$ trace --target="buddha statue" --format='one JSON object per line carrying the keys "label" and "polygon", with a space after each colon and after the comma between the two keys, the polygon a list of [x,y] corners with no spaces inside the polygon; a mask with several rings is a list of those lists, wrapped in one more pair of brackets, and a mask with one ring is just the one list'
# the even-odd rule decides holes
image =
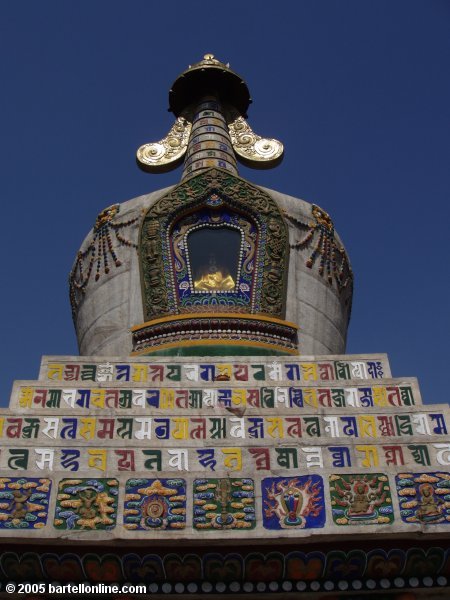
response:
{"label": "buddha statue", "polygon": [[231,275],[223,269],[219,268],[216,262],[215,255],[211,253],[209,260],[209,266],[207,272],[201,275],[200,278],[194,281],[194,290],[197,291],[209,292],[226,291],[232,290],[235,286],[235,282]]}

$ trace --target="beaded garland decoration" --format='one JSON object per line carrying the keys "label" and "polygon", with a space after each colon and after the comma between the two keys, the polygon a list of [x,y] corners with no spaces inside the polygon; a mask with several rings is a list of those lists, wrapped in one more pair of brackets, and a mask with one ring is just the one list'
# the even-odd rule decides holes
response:
{"label": "beaded garland decoration", "polygon": [[[235,300],[234,305],[227,305],[226,310],[241,312],[258,313],[283,319],[285,308],[285,292],[289,251],[287,226],[275,201],[266,193],[238,177],[218,168],[211,168],[183,182],[154,204],[147,212],[142,222],[139,245],[144,314],[146,321],[183,312],[192,312],[198,299],[212,307],[214,312],[218,310],[217,291],[210,294],[194,294],[189,279],[189,271],[186,264],[186,274],[182,277],[175,273],[172,232],[171,227],[187,215],[203,213],[205,219],[212,218],[205,216],[216,207],[222,215],[219,226],[240,229],[243,245],[240,261],[239,291],[232,294],[219,294],[224,301],[232,296]],[[251,248],[257,246],[253,265],[244,265],[251,255]],[[240,306],[248,293],[252,301]],[[180,283],[189,291],[180,290]],[[205,221],[204,226],[214,225]],[[198,310],[205,310],[204,303]],[[250,267],[253,275],[250,281]],[[185,307],[183,301],[190,302]],[[245,290],[247,284],[251,289]],[[176,235],[178,230],[172,229]]]}
{"label": "beaded garland decoration", "polygon": [[[217,194],[212,194],[205,203],[208,208],[188,215],[180,219],[173,225],[169,237],[170,249],[174,265],[174,279],[177,301],[182,311],[188,308],[189,312],[204,311],[213,306],[215,310],[225,310],[236,309],[248,312],[252,299],[251,293],[256,291],[253,284],[257,246],[257,230],[255,224],[243,215],[227,210],[223,201]],[[237,231],[240,235],[239,253],[237,257],[237,261],[234,285],[231,289],[213,291],[203,290],[196,290],[193,278],[192,260],[189,249],[190,234],[204,230],[221,230],[225,229]]]}
{"label": "beaded garland decoration", "polygon": [[[103,268],[103,274],[108,274],[110,270],[110,264],[113,263],[115,267],[121,266],[122,262],[119,258],[114,248],[114,244],[121,246],[131,247],[137,249],[138,245],[124,237],[122,233],[124,229],[130,227],[138,221],[140,217],[138,217],[117,223],[114,219],[120,210],[120,204],[114,204],[103,210],[98,216],[94,226],[92,239],[86,250],[78,252],[76,261],[69,278],[70,292],[70,298],[73,316],[75,317],[78,306],[85,293],[88,284],[95,268],[94,280],[98,282]],[[113,233],[115,240],[113,244]]]}
{"label": "beaded garland decoration", "polygon": [[237,343],[244,340],[262,345],[268,344],[290,353],[296,353],[298,341],[297,330],[289,324],[284,322],[257,319],[238,314],[233,317],[229,314],[223,313],[216,315],[195,313],[195,317],[176,317],[167,322],[162,321],[133,328],[132,332],[133,352],[140,353],[153,349],[166,344],[175,344],[183,342],[187,339],[200,341],[204,340],[209,343],[215,340],[219,343]]}
{"label": "beaded garland decoration", "polygon": [[336,241],[335,236],[334,226],[330,216],[321,208],[313,204],[312,207],[312,214],[314,221],[311,223],[306,223],[284,212],[284,215],[295,225],[306,230],[306,234],[304,238],[289,245],[294,249],[303,249],[313,245],[313,251],[305,263],[308,268],[312,269],[318,258],[320,257],[318,270],[320,276],[326,275],[327,282],[331,285],[335,282],[339,291],[341,292],[346,289],[352,289],[353,275],[346,253],[343,247]]}

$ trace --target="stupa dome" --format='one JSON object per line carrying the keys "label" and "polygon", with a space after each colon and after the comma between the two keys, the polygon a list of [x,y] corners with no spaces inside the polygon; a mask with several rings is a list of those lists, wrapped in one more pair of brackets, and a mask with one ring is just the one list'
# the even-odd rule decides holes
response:
{"label": "stupa dome", "polygon": [[[114,206],[103,212],[81,246],[71,278],[71,292],[73,315],[81,355],[128,355],[134,350],[131,329],[145,320],[144,313],[139,252],[139,230],[147,211],[176,187],[153,192]],[[346,253],[328,215],[316,206],[297,198],[269,189],[261,188],[279,207],[288,226],[290,249],[286,282],[286,321],[294,323],[298,326],[298,348],[301,355],[343,354],[345,350],[347,330],[351,307],[352,289],[352,275]]]}

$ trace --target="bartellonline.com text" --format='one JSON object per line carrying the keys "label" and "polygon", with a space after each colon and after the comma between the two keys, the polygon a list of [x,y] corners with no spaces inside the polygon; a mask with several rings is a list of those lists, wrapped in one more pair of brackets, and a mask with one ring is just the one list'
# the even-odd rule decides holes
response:
{"label": "bartellonline.com text", "polygon": [[[23,594],[27,596],[30,594],[57,594],[76,595],[83,594],[87,595],[128,594],[143,594],[147,593],[147,586],[140,584],[110,584],[98,583],[94,584],[86,583],[71,583],[67,584],[51,583],[19,583],[9,582],[5,584],[3,589],[8,593]],[[0,591],[3,586],[0,585]]]}

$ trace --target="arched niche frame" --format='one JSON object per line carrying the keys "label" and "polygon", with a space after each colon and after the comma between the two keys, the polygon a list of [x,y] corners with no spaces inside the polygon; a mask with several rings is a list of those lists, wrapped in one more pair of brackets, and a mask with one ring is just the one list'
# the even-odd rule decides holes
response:
{"label": "arched niche frame", "polygon": [[237,311],[250,312],[255,302],[257,290],[255,279],[257,272],[256,266],[260,255],[259,232],[259,225],[250,217],[234,210],[217,193],[211,193],[202,205],[186,215],[176,218],[169,230],[169,248],[173,265],[173,281],[177,304],[181,312]]}
{"label": "arched niche frame", "polygon": [[[283,319],[285,315],[285,293],[289,252],[287,226],[275,201],[266,193],[238,177],[216,168],[212,168],[183,182],[151,206],[143,218],[139,241],[139,249],[144,317],[146,321],[183,313],[208,312],[231,312],[267,315]],[[240,232],[239,254],[233,279],[234,285],[227,290],[196,291],[192,278],[193,270],[189,253],[189,238],[195,231],[206,228],[219,231],[235,230]]]}

